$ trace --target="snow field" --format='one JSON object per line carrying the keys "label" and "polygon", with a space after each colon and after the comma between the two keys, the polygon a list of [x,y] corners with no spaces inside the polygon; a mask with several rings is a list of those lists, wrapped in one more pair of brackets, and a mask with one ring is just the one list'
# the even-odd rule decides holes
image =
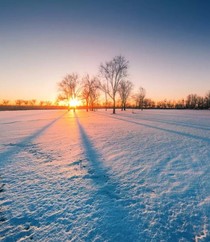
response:
{"label": "snow field", "polygon": [[118,111],[116,115],[101,110],[94,112],[77,111],[76,113],[61,111],[28,111],[6,112],[0,113],[0,224],[1,241],[155,241],[210,241],[209,229],[210,215],[210,183],[209,179],[210,163],[210,113],[206,111],[177,111],[153,110],[135,111],[134,115],[130,110],[124,112]]}

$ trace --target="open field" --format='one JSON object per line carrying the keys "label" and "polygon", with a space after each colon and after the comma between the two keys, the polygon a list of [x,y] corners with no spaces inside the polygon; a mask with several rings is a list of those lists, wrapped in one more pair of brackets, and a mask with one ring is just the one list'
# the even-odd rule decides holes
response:
{"label": "open field", "polygon": [[0,241],[9,241],[129,241],[210,241],[210,111],[166,110],[154,110],[118,112],[115,116],[109,111],[84,112],[86,111],[67,112],[63,110],[0,112]]}

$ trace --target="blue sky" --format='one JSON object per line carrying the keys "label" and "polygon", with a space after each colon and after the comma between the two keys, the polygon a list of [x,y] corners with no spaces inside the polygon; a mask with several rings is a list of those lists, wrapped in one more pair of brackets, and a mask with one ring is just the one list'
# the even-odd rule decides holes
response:
{"label": "blue sky", "polygon": [[120,54],[126,57],[130,62],[129,79],[134,82],[136,88],[143,86],[147,91],[147,97],[155,99],[174,99],[185,98],[187,94],[192,93],[203,95],[210,89],[209,79],[210,75],[210,1],[168,0],[127,1],[119,0],[78,0],[72,1],[56,0],[21,0],[17,1],[11,0],[0,0],[0,99],[33,99],[54,100],[57,94],[57,84],[67,73],[78,72],[82,78],[85,73],[98,74],[99,64]]}

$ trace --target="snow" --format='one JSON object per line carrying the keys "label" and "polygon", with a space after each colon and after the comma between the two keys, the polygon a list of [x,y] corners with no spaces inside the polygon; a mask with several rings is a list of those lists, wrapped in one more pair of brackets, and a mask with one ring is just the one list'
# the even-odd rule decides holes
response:
{"label": "snow", "polygon": [[131,110],[124,112],[118,111],[116,115],[112,115],[110,111],[85,112],[81,110],[76,112],[56,111],[24,111],[0,112],[0,241],[135,241],[210,241],[210,182],[209,178],[210,166],[210,111],[164,110],[146,110],[142,111],[134,110],[134,115]]}

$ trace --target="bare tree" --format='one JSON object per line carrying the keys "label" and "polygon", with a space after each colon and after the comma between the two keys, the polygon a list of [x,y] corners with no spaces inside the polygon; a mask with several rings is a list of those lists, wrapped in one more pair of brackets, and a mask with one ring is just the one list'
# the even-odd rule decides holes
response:
{"label": "bare tree", "polygon": [[147,108],[155,108],[155,102],[153,100],[149,99],[144,99],[144,107]]}
{"label": "bare tree", "polygon": [[198,98],[197,94],[191,94],[187,96],[186,105],[187,108],[193,108],[193,109],[197,107],[198,103]]}
{"label": "bare tree", "polygon": [[[58,100],[63,101],[67,101],[68,109],[69,111],[70,105],[70,100],[75,99],[77,99],[76,98],[78,94],[78,83],[79,85],[78,75],[75,73],[70,74],[66,75],[62,81],[58,83],[58,92],[59,90]],[[74,110],[75,112],[75,108],[74,106]]]}
{"label": "bare tree", "polygon": [[199,109],[203,109],[204,108],[204,104],[205,102],[203,97],[198,96],[197,99],[197,108]]}
{"label": "bare tree", "polygon": [[88,111],[90,105],[92,112],[94,109],[95,101],[96,101],[99,95],[98,91],[99,87],[99,82],[98,78],[94,77],[90,78],[89,74],[88,76],[87,74],[83,79],[83,87],[82,91],[81,96],[86,103],[86,111]]}
{"label": "bare tree", "polygon": [[174,107],[177,109],[184,109],[185,107],[185,100],[183,99],[179,99],[181,100],[177,100],[175,103]]}
{"label": "bare tree", "polygon": [[103,91],[112,99],[113,103],[113,114],[115,114],[116,104],[116,94],[117,94],[120,82],[126,78],[128,74],[127,75],[128,65],[128,61],[122,56],[116,56],[110,61],[100,65],[100,71],[101,75],[104,79],[104,81],[100,86]]}
{"label": "bare tree", "polygon": [[127,80],[128,81],[122,80],[119,84],[119,89],[118,89],[121,101],[121,110],[126,110],[126,107],[127,101],[133,87],[133,83],[131,81]]}
{"label": "bare tree", "polygon": [[206,102],[207,109],[208,108],[210,108],[210,92],[209,90],[206,94],[205,98]]}
{"label": "bare tree", "polygon": [[52,102],[50,101],[44,101],[44,105],[47,106],[52,106]]}
{"label": "bare tree", "polygon": [[44,101],[40,101],[39,104],[41,106],[45,105],[44,104]]}
{"label": "bare tree", "polygon": [[21,106],[23,104],[23,100],[19,99],[15,101],[15,103],[17,106]]}
{"label": "bare tree", "polygon": [[105,96],[105,111],[107,111],[108,105],[108,81],[105,81],[105,83],[100,83],[100,89],[104,92]]}
{"label": "bare tree", "polygon": [[28,100],[23,100],[24,105],[26,106],[30,103],[29,102]]}
{"label": "bare tree", "polygon": [[5,99],[3,100],[2,101],[2,105],[6,105],[5,106],[9,104],[10,101]]}
{"label": "bare tree", "polygon": [[97,99],[98,101],[99,93],[99,82],[97,78],[93,78],[95,79],[92,79],[90,90],[90,103],[91,111],[94,111],[94,109]]}
{"label": "bare tree", "polygon": [[36,99],[33,99],[29,101],[29,102],[31,106],[35,106],[36,102]]}
{"label": "bare tree", "polygon": [[143,110],[145,95],[146,97],[146,90],[142,87],[140,87],[138,91],[134,96],[134,99],[136,103],[136,105],[139,109]]}
{"label": "bare tree", "polygon": [[81,96],[82,100],[86,101],[85,102],[86,110],[88,113],[90,98],[90,92],[89,85],[85,83],[84,82],[82,91]]}
{"label": "bare tree", "polygon": [[142,111],[143,109],[144,101],[146,94],[146,90],[142,87],[139,88],[139,94],[138,92],[139,98],[140,103],[139,101],[139,107],[140,107]]}

